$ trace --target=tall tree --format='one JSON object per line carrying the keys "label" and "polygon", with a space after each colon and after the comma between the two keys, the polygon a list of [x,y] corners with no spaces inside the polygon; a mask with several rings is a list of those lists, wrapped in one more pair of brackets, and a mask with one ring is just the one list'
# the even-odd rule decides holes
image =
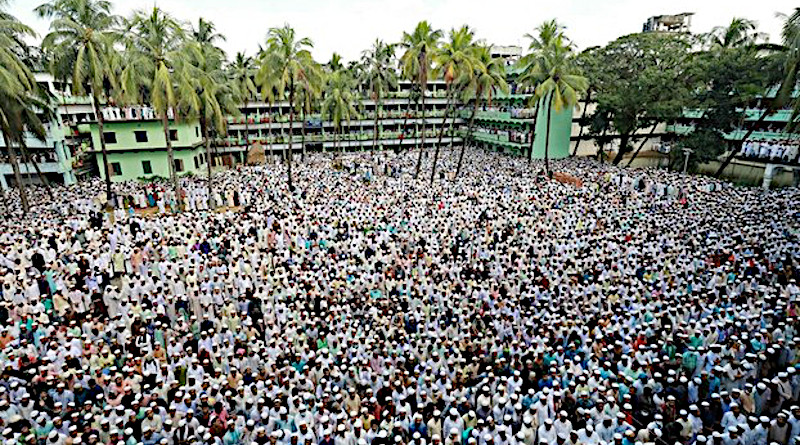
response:
{"label": "tall tree", "polygon": [[213,43],[224,38],[220,35],[215,33],[213,24],[201,18],[192,33],[192,38],[186,41],[183,50],[184,56],[176,61],[173,75],[178,95],[178,110],[181,114],[198,118],[204,141],[207,172],[207,192],[208,206],[213,210],[213,179],[211,145],[211,134],[215,130],[221,134],[225,132],[225,116],[239,113],[235,104],[241,102],[238,88],[229,83],[222,65],[225,59],[225,53]]}
{"label": "tall tree", "polygon": [[[724,171],[739,151],[739,147],[748,140],[754,131],[762,125],[765,120],[777,110],[792,102],[792,94],[798,83],[798,67],[800,67],[800,8],[796,8],[793,14],[789,16],[783,16],[784,22],[782,33],[782,45],[770,45],[758,44],[756,40],[759,35],[755,30],[754,22],[748,22],[744,25],[738,25],[735,19],[728,28],[737,28],[723,33],[742,35],[743,37],[736,39],[728,46],[711,46],[710,50],[720,57],[725,53],[735,49],[747,53],[756,53],[756,57],[764,49],[778,51],[783,69],[781,79],[777,80],[767,77],[767,85],[774,84],[780,85],[775,97],[763,104],[763,109],[758,120],[751,124],[741,139],[732,145],[727,155],[715,173],[714,177],[720,177]],[[786,130],[791,131],[797,126],[797,118],[800,114],[800,102],[794,101],[794,112],[789,121]]]}
{"label": "tall tree", "polygon": [[39,6],[35,10],[39,16],[52,19],[49,32],[42,41],[42,48],[53,55],[51,59],[50,70],[56,77],[65,75],[65,70],[71,68],[73,93],[79,95],[88,93],[91,97],[94,113],[97,119],[106,188],[106,197],[109,204],[113,204],[111,185],[111,178],[104,132],[104,120],[101,107],[109,98],[107,86],[116,85],[117,52],[114,46],[120,36],[116,29],[120,22],[120,17],[111,14],[111,2],[104,0],[52,0]]}
{"label": "tall tree", "polygon": [[630,142],[641,130],[650,129],[655,123],[677,119],[689,101],[689,94],[696,80],[690,76],[691,59],[690,42],[685,35],[650,33],[642,33],[621,37],[597,51],[598,62],[591,81],[596,94],[597,110],[610,113],[610,121],[615,132],[619,135],[620,147],[613,161],[616,166],[631,149]]}
{"label": "tall tree", "polygon": [[748,47],[755,46],[758,40],[762,40],[766,38],[765,34],[756,32],[757,25],[754,21],[743,18],[734,17],[729,25],[713,27],[712,31],[702,36],[703,39],[711,50]]}
{"label": "tall tree", "polygon": [[422,124],[421,145],[415,170],[414,179],[418,177],[421,168],[422,156],[425,149],[425,97],[427,93],[427,84],[433,63],[433,58],[437,52],[442,34],[441,30],[433,29],[426,20],[418,23],[412,34],[404,32],[400,45],[406,49],[400,60],[401,72],[405,78],[416,82],[421,92],[421,114]]}
{"label": "tall tree", "polygon": [[267,40],[267,47],[260,62],[258,78],[262,85],[272,85],[280,96],[287,92],[290,106],[289,127],[289,138],[287,158],[287,177],[289,192],[293,193],[292,176],[293,125],[295,106],[295,101],[298,85],[309,83],[309,70],[313,69],[315,63],[310,53],[313,43],[309,38],[298,38],[294,29],[287,24],[282,27],[269,29]]}
{"label": "tall tree", "polygon": [[388,93],[397,89],[398,85],[398,78],[394,68],[395,46],[376,39],[371,48],[362,52],[362,61],[364,68],[361,72],[361,77],[359,81],[367,91],[374,103],[374,118],[372,151],[376,151],[379,134],[379,120],[384,100]]}
{"label": "tall tree", "polygon": [[243,53],[239,51],[236,55],[234,60],[228,68],[230,80],[232,81],[234,87],[237,91],[237,95],[242,98],[242,110],[244,110],[245,126],[245,161],[246,163],[250,149],[249,136],[249,121],[246,111],[248,103],[256,97],[257,91],[254,81],[255,68],[252,58],[247,56]]}
{"label": "tall tree", "polygon": [[182,206],[182,197],[176,173],[172,143],[169,125],[169,113],[172,112],[175,120],[179,118],[177,107],[178,101],[175,94],[175,68],[185,54],[181,50],[186,33],[182,25],[169,14],[157,7],[149,11],[137,11],[126,25],[127,31],[125,36],[126,50],[126,64],[121,76],[123,97],[127,103],[149,103],[156,111],[161,119],[166,145],[170,176],[177,202]]}
{"label": "tall tree", "polygon": [[[551,39],[543,41],[543,47],[538,50],[538,56],[534,58],[535,61],[523,72],[522,81],[527,84],[535,85],[534,100],[543,99],[546,111],[547,121],[545,137],[546,138],[544,156],[546,173],[550,178],[551,172],[549,165],[549,145],[552,114],[554,110],[558,112],[566,108],[575,107],[578,103],[579,95],[588,89],[588,80],[580,74],[575,64],[575,59],[572,46],[561,32]],[[546,22],[540,29],[550,29],[553,22]]]}
{"label": "tall tree", "polygon": [[446,106],[435,149],[430,181],[432,185],[435,179],[437,165],[442,139],[450,112],[455,108],[456,97],[458,88],[453,88],[454,84],[468,85],[475,73],[476,57],[476,47],[474,41],[474,33],[466,24],[458,29],[451,29],[448,40],[439,48],[435,56],[435,61],[439,68],[446,84]]}
{"label": "tall tree", "polygon": [[30,208],[15,151],[14,144],[24,147],[26,132],[41,140],[45,139],[46,131],[37,113],[49,105],[39,100],[35,93],[38,87],[28,65],[23,57],[25,50],[24,38],[35,36],[33,31],[4,10],[5,1],[0,0],[0,80],[0,129],[14,174],[16,185],[19,191],[22,209],[25,214]]}
{"label": "tall tree", "polygon": [[489,47],[480,44],[475,50],[475,61],[472,65],[473,75],[468,77],[462,100],[465,104],[470,98],[474,101],[468,125],[467,134],[459,154],[456,171],[456,177],[460,176],[466,145],[471,141],[475,117],[482,100],[491,106],[493,96],[497,91],[508,92],[508,85],[505,79],[505,68],[502,60],[491,56]]}
{"label": "tall tree", "polygon": [[536,95],[536,89],[542,81],[544,77],[541,72],[545,52],[550,50],[554,47],[562,47],[571,48],[571,43],[564,33],[565,27],[554,19],[544,22],[535,29],[533,33],[526,33],[525,38],[529,39],[528,53],[523,56],[517,64],[522,70],[518,78],[518,83],[521,88],[532,92],[527,106],[533,107],[533,118],[529,124],[529,138],[528,161],[532,162],[537,122],[542,97]]}
{"label": "tall tree", "polygon": [[340,68],[328,75],[321,107],[322,115],[332,122],[334,129],[334,156],[336,156],[339,136],[342,132],[342,123],[350,121],[353,117],[357,117],[358,113],[355,107],[357,100],[355,92],[355,81],[349,71],[345,69]]}

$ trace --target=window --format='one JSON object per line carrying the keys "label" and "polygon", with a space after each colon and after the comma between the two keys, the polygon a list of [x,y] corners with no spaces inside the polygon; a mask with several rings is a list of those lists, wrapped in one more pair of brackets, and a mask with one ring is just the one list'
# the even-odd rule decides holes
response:
{"label": "window", "polygon": [[174,159],[174,166],[175,172],[180,172],[184,171],[184,167],[183,160],[179,159]]}
{"label": "window", "polygon": [[122,175],[122,171],[120,163],[116,162],[112,162],[114,163],[111,163],[112,172],[112,176],[118,176]]}
{"label": "window", "polygon": [[115,132],[104,132],[103,134],[103,138],[105,142],[110,144],[113,143],[117,143],[116,134]]}
{"label": "window", "polygon": [[178,141],[178,132],[176,129],[173,129],[169,130],[170,141]]}
{"label": "window", "polygon": [[142,161],[142,165],[143,173],[146,174],[152,174],[152,168],[151,161]]}
{"label": "window", "polygon": [[199,161],[198,156],[194,156],[193,158],[194,162],[194,165],[196,169],[199,168]]}
{"label": "window", "polygon": [[199,126],[196,126],[195,129],[196,137],[199,137]]}
{"label": "window", "polygon": [[147,131],[141,130],[139,131],[134,131],[135,137],[137,143],[144,143],[148,142],[148,140]]}

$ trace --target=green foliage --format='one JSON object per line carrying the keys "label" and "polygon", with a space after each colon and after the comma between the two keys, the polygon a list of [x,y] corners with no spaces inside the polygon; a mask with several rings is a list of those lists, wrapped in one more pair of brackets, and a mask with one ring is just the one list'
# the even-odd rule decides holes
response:
{"label": "green foliage", "polygon": [[597,112],[604,113],[615,132],[619,133],[622,143],[614,162],[618,163],[630,148],[628,142],[633,134],[658,122],[670,121],[680,117],[698,81],[690,75],[691,57],[690,42],[686,36],[673,34],[651,33],[641,33],[622,37],[584,56],[583,65],[589,68],[590,80],[597,102]]}

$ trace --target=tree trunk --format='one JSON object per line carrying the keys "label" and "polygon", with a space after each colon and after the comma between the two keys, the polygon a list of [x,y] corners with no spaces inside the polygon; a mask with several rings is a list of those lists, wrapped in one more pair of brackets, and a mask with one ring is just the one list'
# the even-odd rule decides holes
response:
{"label": "tree trunk", "polygon": [[620,135],[620,145],[619,150],[612,162],[615,166],[620,163],[626,151],[627,146],[630,139],[630,134],[626,133]]}
{"label": "tree trunk", "polygon": [[407,124],[408,117],[411,113],[411,108],[412,110],[411,104],[410,97],[409,100],[409,105],[407,109],[406,113],[404,117],[403,123],[401,127],[401,134],[404,138],[400,138],[400,151],[402,151],[402,143],[404,140],[406,132],[405,132]]}
{"label": "tree trunk", "polygon": [[[249,139],[249,122],[245,111],[244,117],[245,121],[245,157],[244,162],[247,166],[248,163],[249,153],[250,148]],[[246,101],[245,103],[245,107],[242,108],[246,108]]]}
{"label": "tree trunk", "polygon": [[420,149],[416,166],[415,170],[414,179],[417,179],[421,168],[422,156],[425,149],[425,95],[427,86],[425,81],[424,85],[420,82],[422,87],[421,106],[422,110],[421,111],[422,126],[421,141]]}
{"label": "tree trunk", "polygon": [[544,157],[545,163],[545,168],[548,179],[552,177],[549,164],[549,151],[550,131],[551,123],[552,109],[553,93],[551,92],[548,100],[547,109],[547,124],[546,137]]}
{"label": "tree trunk", "polygon": [[633,154],[631,158],[630,157],[625,167],[629,167],[634,159],[636,158],[647,141],[649,139],[652,137],[659,122],[656,122],[651,128],[650,132],[644,138],[639,145]]}
{"label": "tree trunk", "polygon": [[534,148],[534,144],[536,132],[536,128],[538,117],[539,106],[541,101],[537,99],[534,109],[534,115],[532,123],[531,121],[530,140],[529,146],[528,159],[529,163],[533,162],[532,161]]}
{"label": "tree trunk", "polygon": [[607,133],[608,127],[607,129],[607,125],[603,130],[600,136],[600,140],[598,142],[596,137],[595,140],[598,144],[598,151],[596,155],[598,159],[599,162],[603,163],[604,151],[604,146],[605,144],[604,139]]}
{"label": "tree trunk", "polygon": [[446,97],[446,105],[442,123],[439,133],[434,155],[430,184],[434,183],[439,154],[442,140],[447,121],[448,115],[450,111],[450,104],[451,100],[450,96],[451,92],[451,87],[448,82]]}
{"label": "tree trunk", "polygon": [[99,108],[98,98],[94,95],[94,90],[92,90],[92,100],[93,110],[97,118],[100,144],[103,160],[103,166],[105,178],[106,192],[106,198],[108,203],[112,203],[112,197],[110,173],[106,144],[104,137],[104,119],[101,111]]}
{"label": "tree trunk", "polygon": [[13,149],[12,141],[7,133],[3,132],[3,136],[5,141],[9,156],[9,160],[12,166],[16,184],[19,191],[22,209],[24,214],[28,213],[30,209],[24,184],[23,185],[22,177],[16,155]]}
{"label": "tree trunk", "polygon": [[580,121],[580,128],[578,137],[573,151],[571,155],[572,157],[576,156],[578,149],[584,130],[584,123],[588,106],[591,96],[591,88],[587,90],[587,95],[585,100],[584,109],[583,109]]}
{"label": "tree trunk", "polygon": [[292,176],[292,153],[293,149],[292,138],[293,129],[294,109],[293,103],[294,95],[294,80],[292,77],[290,81],[289,104],[290,112],[288,145],[287,162],[287,172],[289,193],[293,193]]}
{"label": "tree trunk", "polygon": [[[268,126],[268,141],[269,159],[269,163],[272,164],[274,156],[273,148],[272,133],[272,113],[269,113]],[[271,111],[272,103],[270,103],[268,110]]]}
{"label": "tree trunk", "polygon": [[454,180],[459,177],[462,166],[466,146],[470,141],[472,136],[472,132],[474,127],[474,120],[479,106],[480,100],[479,101],[480,93],[475,96],[475,103],[471,114],[470,119],[468,126],[468,131],[465,139],[463,140],[457,164],[457,167]]}
{"label": "tree trunk", "polygon": [[773,114],[774,111],[771,107],[764,110],[758,121],[755,122],[745,134],[742,139],[738,141],[738,144],[732,148],[729,154],[715,173],[713,177],[719,178],[738,152],[737,147],[741,147],[742,144],[746,142],[751,135],[755,130],[757,126],[764,122],[769,115]]}
{"label": "tree trunk", "polygon": [[167,114],[167,109],[165,109],[162,115],[162,123],[166,141],[168,161],[170,174],[170,178],[172,183],[174,192],[176,196],[176,201],[180,207],[182,201],[176,173],[175,171],[174,156],[169,131],[169,120]]}
{"label": "tree trunk", "polygon": [[208,131],[206,119],[201,114],[200,123],[204,140],[205,154],[207,161],[206,163],[207,167],[207,192],[208,206],[209,210],[214,210],[212,175],[212,165],[210,161],[211,157],[210,143],[210,139],[208,135]]}
{"label": "tree trunk", "polygon": [[50,182],[43,174],[40,169],[37,162],[30,155],[27,150],[24,144],[20,144],[20,150],[24,160],[26,164],[32,164],[40,180],[45,187],[47,194],[51,201],[54,200]]}
{"label": "tree trunk", "polygon": [[457,118],[458,114],[457,113],[457,109],[455,103],[453,105],[453,117],[450,121],[450,125],[448,129],[448,135],[450,139],[449,143],[448,148],[449,153],[451,154],[453,150],[454,141],[454,130],[455,122]]}
{"label": "tree trunk", "polygon": [[306,151],[306,147],[305,143],[306,131],[305,109],[302,109],[302,113],[301,120],[302,118],[301,137],[301,161],[305,163]]}
{"label": "tree trunk", "polygon": [[[378,131],[379,112],[380,108],[380,95],[376,91],[375,110],[374,125],[374,129],[372,150],[373,154],[377,149]],[[372,158],[372,153],[371,156]]]}

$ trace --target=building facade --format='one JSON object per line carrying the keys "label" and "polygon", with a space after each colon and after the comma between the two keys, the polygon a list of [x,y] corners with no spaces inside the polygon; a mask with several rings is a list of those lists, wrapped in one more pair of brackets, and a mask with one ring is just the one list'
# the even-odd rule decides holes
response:
{"label": "building facade", "polygon": [[[166,138],[161,120],[150,107],[137,106],[124,108],[108,107],[104,109],[104,131],[102,136],[105,140],[110,172],[112,181],[145,180],[170,177]],[[176,121],[170,112],[169,136],[172,144],[176,174],[180,176],[186,175],[205,174],[206,168],[206,159],[200,127],[197,121]],[[90,152],[98,169],[99,177],[105,178],[99,128],[99,124],[95,121],[79,127],[79,132],[89,135],[91,143]]]}

